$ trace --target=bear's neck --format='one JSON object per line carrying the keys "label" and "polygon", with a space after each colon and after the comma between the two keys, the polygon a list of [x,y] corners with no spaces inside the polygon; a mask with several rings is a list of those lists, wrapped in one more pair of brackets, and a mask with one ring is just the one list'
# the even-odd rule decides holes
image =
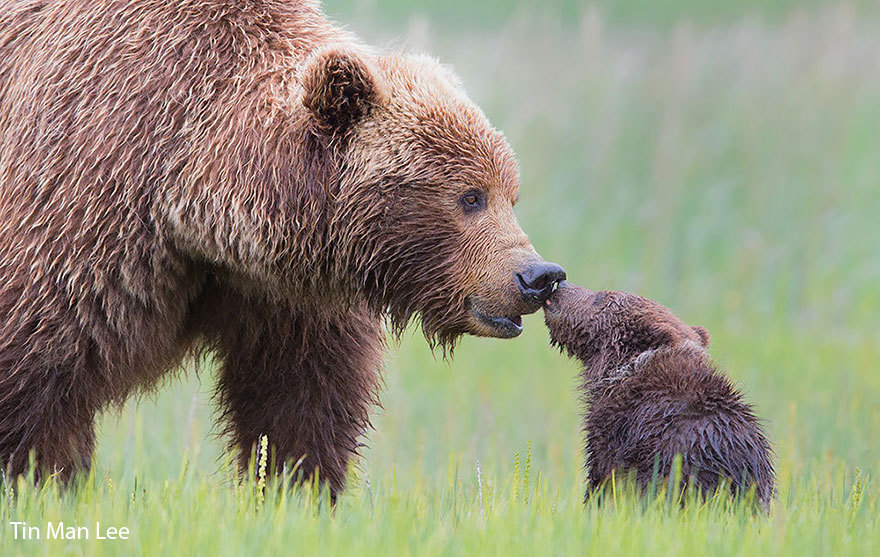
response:
{"label": "bear's neck", "polygon": [[639,376],[650,372],[659,364],[655,364],[658,358],[672,357],[674,361],[680,364],[686,360],[693,362],[693,358],[698,358],[703,363],[696,368],[709,370],[713,367],[707,362],[708,354],[706,348],[692,341],[687,341],[675,346],[664,346],[657,348],[652,348],[633,355],[624,362],[606,366],[600,370],[585,368],[584,375],[584,388],[587,392],[591,400],[609,395],[620,385],[631,380],[638,380]]}
{"label": "bear's neck", "polygon": [[591,397],[602,396],[617,385],[631,376],[647,364],[658,351],[654,349],[649,349],[624,359],[623,363],[618,359],[602,362],[597,365],[585,368],[584,375],[586,389],[591,393]]}

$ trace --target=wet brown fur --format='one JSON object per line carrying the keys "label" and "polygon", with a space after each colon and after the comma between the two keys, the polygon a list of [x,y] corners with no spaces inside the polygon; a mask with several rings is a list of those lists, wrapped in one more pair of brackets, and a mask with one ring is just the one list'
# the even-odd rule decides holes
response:
{"label": "wet brown fur", "polygon": [[[7,0],[0,8],[0,392],[0,458],[13,474],[22,472],[33,450],[41,470],[60,470],[62,477],[89,465],[94,445],[93,419],[103,407],[153,385],[191,353],[209,349],[220,357],[218,397],[231,440],[245,460],[258,436],[267,435],[280,460],[304,458],[303,470],[319,468],[334,492],[342,487],[348,459],[356,452],[375,400],[384,344],[383,318],[398,332],[417,316],[428,339],[448,349],[461,334],[494,335],[494,331],[474,318],[473,308],[499,315],[519,315],[537,308],[519,295],[512,277],[517,267],[540,260],[512,214],[518,188],[516,161],[504,138],[466,97],[452,72],[428,57],[378,54],[328,21],[311,0],[109,0]],[[486,195],[485,211],[463,214],[460,195],[474,188]]]}
{"label": "wet brown fur", "polygon": [[724,477],[734,493],[745,493],[754,486],[757,500],[766,508],[774,492],[773,452],[751,407],[725,376],[716,367],[708,353],[709,333],[701,327],[689,327],[659,303],[624,292],[594,292],[563,282],[544,313],[553,343],[583,364],[583,389],[587,406],[584,422],[589,493],[606,483],[615,469],[618,474],[633,473],[644,487],[654,478],[668,477],[676,455],[681,455],[683,481],[698,485],[703,494],[713,493]]}

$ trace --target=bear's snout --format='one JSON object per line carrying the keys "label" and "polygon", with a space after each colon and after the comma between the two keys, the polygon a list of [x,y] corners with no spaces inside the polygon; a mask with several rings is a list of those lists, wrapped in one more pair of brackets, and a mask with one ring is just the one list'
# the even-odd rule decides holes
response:
{"label": "bear's snout", "polygon": [[542,262],[531,265],[521,271],[516,273],[517,283],[520,293],[526,298],[542,304],[550,297],[558,283],[565,280],[566,274],[563,268],[558,264],[542,261]]}

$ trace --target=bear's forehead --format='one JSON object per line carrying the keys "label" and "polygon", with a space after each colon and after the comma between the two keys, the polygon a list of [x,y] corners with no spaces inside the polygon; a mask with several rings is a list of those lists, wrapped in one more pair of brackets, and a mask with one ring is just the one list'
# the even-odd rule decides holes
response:
{"label": "bear's forehead", "polygon": [[[518,196],[519,174],[516,157],[502,133],[493,127],[486,116],[466,95],[457,83],[450,78],[451,72],[431,59],[420,57],[414,62],[408,59],[385,63],[387,78],[387,98],[381,118],[385,122],[378,122],[375,130],[382,142],[397,149],[405,149],[440,180],[457,179],[498,189],[500,193],[515,202]],[[412,165],[411,157],[403,157],[407,165]]]}
{"label": "bear's forehead", "polygon": [[454,108],[451,113],[439,113],[440,108],[428,112],[426,120],[411,128],[413,142],[420,153],[428,153],[433,163],[455,175],[478,181],[501,188],[504,192],[513,196],[517,195],[519,178],[517,160],[502,134],[479,121],[475,122],[456,113]]}

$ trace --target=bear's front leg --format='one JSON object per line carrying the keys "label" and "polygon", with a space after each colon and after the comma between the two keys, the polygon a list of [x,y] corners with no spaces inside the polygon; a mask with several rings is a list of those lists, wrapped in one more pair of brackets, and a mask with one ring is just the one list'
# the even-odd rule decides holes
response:
{"label": "bear's front leg", "polygon": [[240,464],[245,466],[261,436],[265,435],[275,451],[277,465],[286,461],[300,462],[299,469],[307,479],[317,470],[322,481],[326,481],[333,497],[344,487],[349,459],[358,452],[361,438],[368,426],[371,407],[376,404],[384,343],[381,321],[363,308],[329,311],[316,308],[284,308],[244,300],[225,315],[233,322],[226,322],[215,338],[223,362],[218,385],[219,399],[232,443],[239,451]]}
{"label": "bear's front leg", "polygon": [[[90,466],[95,440],[93,420],[97,410],[96,395],[86,391],[89,384],[88,379],[78,379],[75,374],[66,370],[24,366],[30,358],[24,358],[11,371],[3,370],[0,380],[0,469],[11,478],[28,473],[31,457],[35,458],[34,478],[38,481],[51,477],[67,482],[76,472],[87,472]],[[9,361],[2,353],[0,360]],[[91,370],[83,370],[82,376]]]}

